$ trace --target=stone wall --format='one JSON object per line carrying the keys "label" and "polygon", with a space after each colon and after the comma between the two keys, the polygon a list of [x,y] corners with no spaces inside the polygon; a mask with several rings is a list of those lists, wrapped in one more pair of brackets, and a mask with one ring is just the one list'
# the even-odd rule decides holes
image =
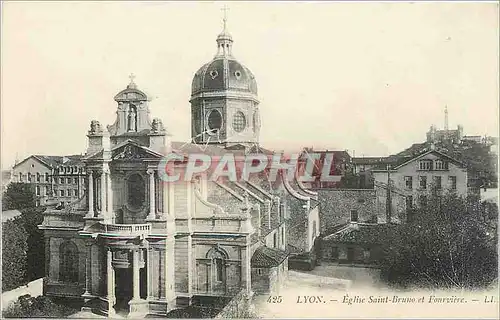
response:
{"label": "stone wall", "polygon": [[229,319],[244,318],[254,318],[252,312],[251,301],[245,291],[246,290],[242,290],[214,317],[219,319],[224,318]]}
{"label": "stone wall", "polygon": [[186,236],[182,238],[176,238],[175,245],[175,292],[188,293],[188,240]]}
{"label": "stone wall", "polygon": [[329,228],[350,222],[351,214],[351,210],[357,210],[358,222],[369,222],[373,221],[375,216],[380,220],[386,220],[379,210],[377,204],[377,199],[375,190],[371,189],[321,189],[317,191],[320,209],[320,232],[325,234]]}
{"label": "stone wall", "polygon": [[268,293],[269,291],[269,275],[270,269],[268,268],[252,268],[251,274],[252,284],[252,289],[255,293],[259,294]]}

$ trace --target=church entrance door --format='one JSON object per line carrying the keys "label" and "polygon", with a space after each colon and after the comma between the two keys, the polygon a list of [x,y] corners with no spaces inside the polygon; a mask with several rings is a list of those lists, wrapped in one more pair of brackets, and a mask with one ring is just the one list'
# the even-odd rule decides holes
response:
{"label": "church entrance door", "polygon": [[129,309],[129,302],[133,296],[132,272],[132,268],[115,268],[116,276],[116,285],[115,289],[116,301],[115,309],[118,313],[120,311],[128,313]]}

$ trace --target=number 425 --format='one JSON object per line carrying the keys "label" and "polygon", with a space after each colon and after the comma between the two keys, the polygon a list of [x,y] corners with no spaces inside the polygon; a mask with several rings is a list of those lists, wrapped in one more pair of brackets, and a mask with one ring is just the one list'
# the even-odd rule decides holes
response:
{"label": "number 425", "polygon": [[267,300],[268,303],[281,303],[282,301],[282,296],[269,296],[269,298]]}

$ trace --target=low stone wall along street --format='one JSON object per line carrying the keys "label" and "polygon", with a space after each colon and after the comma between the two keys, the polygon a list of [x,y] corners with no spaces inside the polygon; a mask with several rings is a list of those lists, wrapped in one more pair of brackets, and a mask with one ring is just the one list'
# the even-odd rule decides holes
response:
{"label": "low stone wall along street", "polygon": [[19,287],[10,291],[2,293],[2,310],[4,310],[12,303],[16,302],[18,299],[18,297],[28,294],[32,297],[37,297],[43,294],[43,277],[33,281],[24,286]]}
{"label": "low stone wall along street", "polygon": [[221,319],[225,319],[246,318],[252,318],[251,311],[251,302],[248,296],[244,290],[241,290],[219,313],[214,318]]}

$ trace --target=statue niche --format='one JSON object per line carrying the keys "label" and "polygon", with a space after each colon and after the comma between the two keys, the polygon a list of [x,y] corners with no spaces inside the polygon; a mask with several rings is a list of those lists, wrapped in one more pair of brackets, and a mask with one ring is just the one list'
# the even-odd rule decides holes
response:
{"label": "statue niche", "polygon": [[142,176],[138,173],[134,173],[128,177],[127,182],[127,203],[129,208],[133,210],[139,210],[144,206],[146,193],[145,186],[145,182]]}
{"label": "statue niche", "polygon": [[137,109],[135,105],[130,105],[128,114],[127,119],[127,128],[128,132],[137,132]]}

